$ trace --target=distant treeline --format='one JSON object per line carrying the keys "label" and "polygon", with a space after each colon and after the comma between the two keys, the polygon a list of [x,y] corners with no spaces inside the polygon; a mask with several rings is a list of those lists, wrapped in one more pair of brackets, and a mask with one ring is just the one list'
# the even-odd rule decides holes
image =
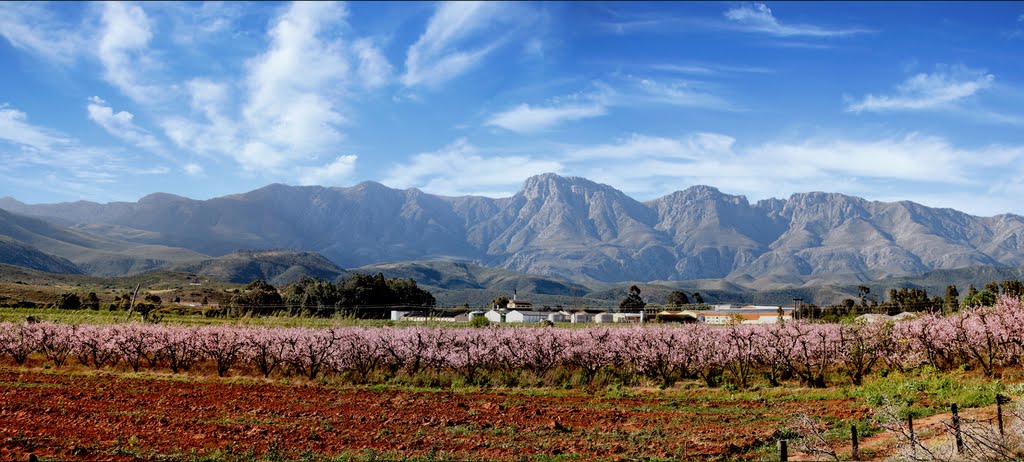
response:
{"label": "distant treeline", "polygon": [[207,315],[244,316],[256,316],[282,314],[286,313],[293,316],[329,317],[337,314],[362,318],[383,318],[389,316],[389,307],[432,307],[436,305],[435,297],[429,292],[418,287],[413,279],[385,278],[382,273],[371,275],[357,273],[336,283],[310,278],[305,278],[279,291],[264,280],[256,280],[232,296],[228,304],[213,312],[208,311]]}
{"label": "distant treeline", "polygon": [[887,300],[880,303],[867,286],[858,286],[858,299],[848,298],[837,304],[821,307],[811,304],[802,306],[801,311],[807,318],[834,321],[847,317],[870,313],[894,315],[903,312],[923,312],[941,314],[948,314],[957,312],[963,308],[985,306],[993,306],[1001,296],[1020,299],[1024,294],[1024,283],[1015,279],[1000,281],[992,281],[984,285],[984,289],[978,290],[972,283],[968,286],[966,294],[961,294],[956,285],[948,285],[943,296],[936,295],[930,296],[924,288],[908,288],[888,289]]}

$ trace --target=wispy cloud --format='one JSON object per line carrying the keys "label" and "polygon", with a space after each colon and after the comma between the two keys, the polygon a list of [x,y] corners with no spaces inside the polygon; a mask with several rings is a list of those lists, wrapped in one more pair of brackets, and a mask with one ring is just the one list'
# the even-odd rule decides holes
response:
{"label": "wispy cloud", "polygon": [[895,95],[877,95],[869,94],[859,101],[849,101],[846,110],[850,112],[906,110],[924,110],[945,107],[970,97],[992,86],[995,76],[983,70],[970,69],[962,65],[958,66],[940,66],[936,72],[928,74],[922,73],[916,74],[897,86]]}
{"label": "wispy cloud", "polygon": [[[927,201],[935,194],[952,189],[987,198],[989,185],[1021,176],[1020,162],[1024,161],[1024,145],[991,145],[967,148],[957,146],[945,138],[914,133],[877,139],[861,139],[826,137],[792,141],[774,141],[748,145],[741,144],[731,136],[714,133],[696,133],[676,138],[637,134],[606,144],[566,147],[559,158],[567,174],[579,175],[617,187],[639,198],[654,198],[694,184],[710,184],[732,193],[745,194],[754,198],[785,197],[796,192],[818,191],[841,192],[879,200],[885,199],[893,182],[916,185],[912,190],[902,189],[903,199]],[[1010,209],[997,210],[980,202],[963,210],[973,213],[990,214]]]}
{"label": "wispy cloud", "polygon": [[1024,27],[1021,26],[1024,25],[1024,14],[1022,14],[1017,17],[1016,25],[1013,30],[1003,33],[1008,38],[1015,39],[1024,38]]}
{"label": "wispy cloud", "polygon": [[269,32],[271,43],[267,51],[249,62],[247,103],[242,112],[254,138],[246,143],[241,153],[244,167],[252,169],[276,169],[292,159],[324,154],[344,137],[336,127],[346,120],[335,103],[331,88],[341,86],[348,75],[349,67],[340,41],[322,39],[320,32],[343,20],[347,14],[345,8],[338,4],[314,2],[304,3],[293,3],[286,12],[276,20]]}
{"label": "wispy cloud", "polygon": [[718,110],[733,111],[740,110],[733,104],[703,88],[704,84],[699,82],[680,80],[664,80],[642,77],[631,77],[626,78],[627,85],[616,91],[619,96],[616,100],[617,104],[625,105],[644,104],[659,104],[675,106],[713,109]]}
{"label": "wispy cloud", "polygon": [[325,165],[308,167],[301,167],[298,172],[299,180],[302,185],[339,185],[349,180],[354,170],[358,157],[355,155],[344,155],[338,157],[333,161]]}
{"label": "wispy cloud", "polygon": [[505,42],[509,34],[507,30],[502,30],[501,25],[527,17],[521,5],[498,2],[444,2],[438,4],[437,10],[429,20],[425,31],[408,50],[402,82],[405,86],[437,85],[463,74],[477,65],[489,54]]}
{"label": "wispy cloud", "polygon": [[[437,151],[415,154],[408,162],[394,165],[384,183],[396,188],[415,187],[434,194],[506,197],[518,191],[526,177],[547,172],[581,176],[611,185],[639,199],[652,199],[697,184],[711,184],[728,193],[745,195],[757,200],[812,191],[842,192],[875,200],[888,200],[900,193],[899,200],[910,200],[941,207],[944,203],[935,199],[952,190],[963,192],[963,200],[951,202],[969,213],[989,215],[1015,209],[1006,201],[991,201],[993,182],[1011,184],[1014,178],[1023,177],[1021,165],[1024,160],[1024,145],[989,145],[962,147],[943,137],[914,133],[872,139],[823,136],[797,140],[782,140],[747,144],[723,133],[699,132],[672,138],[638,133],[604,144],[548,146],[535,150],[550,153],[547,157],[502,154],[460,139]],[[896,183],[915,187],[892,189]]]}
{"label": "wispy cloud", "polygon": [[393,68],[373,41],[364,38],[354,42],[352,48],[357,60],[358,65],[357,70],[360,83],[364,86],[370,88],[377,88],[389,83],[392,78],[393,72]]}
{"label": "wispy cloud", "polygon": [[725,17],[734,23],[743,30],[751,32],[762,33],[782,37],[841,37],[872,32],[866,29],[856,28],[829,28],[821,26],[808,24],[784,24],[776,18],[770,8],[765,3],[754,3],[731,8],[724,13]]}
{"label": "wispy cloud", "polygon": [[736,140],[730,136],[713,133],[697,133],[681,138],[672,138],[635,134],[611,143],[570,148],[567,153],[567,158],[580,161],[588,161],[622,159],[652,158],[696,160],[718,155],[731,154],[733,145]]}
{"label": "wispy cloud", "polygon": [[172,114],[162,118],[159,123],[166,136],[180,148],[209,156],[232,158],[249,174],[279,179],[292,179],[304,184],[316,181],[333,184],[343,181],[354,171],[358,156],[353,154],[339,155],[338,150],[346,138],[342,130],[349,122],[348,103],[352,94],[384,87],[394,80],[393,69],[375,41],[367,38],[348,39],[345,34],[350,28],[347,22],[349,12],[343,3],[298,2],[289,5],[270,21],[267,32],[269,42],[265,50],[246,61],[240,82],[229,79],[194,78],[179,86],[185,93],[192,114]]}
{"label": "wispy cloud", "polygon": [[191,163],[184,164],[183,169],[185,173],[191,176],[198,176],[203,174],[204,170],[202,166],[198,164],[189,162]]}
{"label": "wispy cloud", "polygon": [[67,24],[60,21],[43,5],[35,2],[0,2],[0,36],[4,37],[13,47],[41,56],[54,63],[65,65],[71,64],[82,54],[87,45],[86,34],[88,28],[82,24]]}
{"label": "wispy cloud", "polygon": [[149,18],[141,6],[119,2],[103,3],[102,20],[103,27],[98,44],[97,54],[104,67],[104,78],[136,102],[150,104],[159,100],[166,95],[156,86],[146,82],[145,71],[158,66],[149,53],[149,43],[153,36]]}
{"label": "wispy cloud", "polygon": [[151,133],[135,124],[133,120],[135,115],[126,111],[114,112],[107,102],[97,96],[89,97],[87,109],[89,119],[101,126],[105,131],[118,138],[142,148],[161,155],[166,155],[163,151],[161,143]]}
{"label": "wispy cloud", "polygon": [[0,104],[0,139],[18,145],[41,151],[51,151],[58,147],[71,144],[71,138],[56,131],[29,124],[26,114],[5,104]]}
{"label": "wispy cloud", "polygon": [[772,74],[776,72],[772,69],[763,67],[747,66],[734,66],[717,64],[699,63],[662,63],[649,66],[651,69],[659,71],[690,75],[710,76],[726,74]]}
{"label": "wispy cloud", "polygon": [[675,106],[730,111],[741,110],[729,102],[703,88],[703,83],[683,80],[646,78],[631,76],[617,76],[609,83],[598,81],[592,83],[593,90],[554,98],[544,104],[534,105],[523,103],[490,116],[484,124],[520,133],[532,133],[550,129],[568,122],[604,116],[615,107],[636,106]]}
{"label": "wispy cloud", "polygon": [[487,155],[463,137],[437,151],[415,154],[408,163],[395,165],[390,171],[390,175],[381,182],[390,186],[401,188],[415,187],[431,193],[454,196],[467,195],[480,195],[492,197],[509,197],[522,186],[523,181],[531,176],[543,173],[560,171],[563,167],[559,162],[525,156],[511,155]]}
{"label": "wispy cloud", "polygon": [[535,132],[548,129],[564,122],[602,116],[607,113],[607,108],[602,104],[594,102],[591,103],[570,103],[545,106],[531,106],[525,103],[494,115],[485,124],[500,127],[514,132],[525,133]]}
{"label": "wispy cloud", "polygon": [[[27,169],[42,172],[49,172],[55,178],[62,178],[64,191],[55,191],[63,194],[80,189],[87,183],[113,183],[126,176],[159,175],[169,172],[168,167],[148,161],[140,161],[140,155],[121,152],[117,149],[105,148],[85,145],[79,140],[66,134],[30,123],[25,113],[5,105],[0,105],[0,163],[6,170]],[[94,192],[101,190],[93,188],[84,189]]]}

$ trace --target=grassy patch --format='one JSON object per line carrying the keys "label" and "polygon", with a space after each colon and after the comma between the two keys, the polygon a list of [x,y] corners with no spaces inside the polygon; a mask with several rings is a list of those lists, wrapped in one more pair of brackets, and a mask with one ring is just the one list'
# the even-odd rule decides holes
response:
{"label": "grassy patch", "polygon": [[959,371],[939,372],[929,367],[915,373],[905,374],[894,372],[884,377],[870,377],[861,388],[851,388],[850,395],[865,400],[867,404],[875,408],[885,405],[893,405],[900,409],[901,417],[905,417],[909,414],[919,417],[948,411],[950,404],[955,403],[961,408],[981,407],[994,404],[996,393],[1007,393],[1007,387],[999,380],[988,379],[975,374]]}

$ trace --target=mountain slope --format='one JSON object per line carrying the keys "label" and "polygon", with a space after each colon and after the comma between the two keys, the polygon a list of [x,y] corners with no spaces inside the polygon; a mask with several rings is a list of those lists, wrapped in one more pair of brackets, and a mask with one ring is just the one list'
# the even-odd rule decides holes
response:
{"label": "mountain slope", "polygon": [[471,289],[486,289],[496,295],[504,294],[510,297],[514,290],[523,293],[580,297],[591,291],[586,286],[550,277],[541,277],[503,269],[485,267],[459,262],[430,261],[375,264],[353,269],[352,272],[374,274],[379,272],[390,278],[411,278],[421,285],[450,290]]}
{"label": "mountain slope", "polygon": [[[295,187],[276,184],[245,193],[201,201],[165,194],[153,194],[134,203],[25,205],[12,199],[0,199],[0,207],[75,224],[72,231],[102,234],[104,239],[138,244],[183,247],[204,255],[224,255],[241,248],[283,248],[317,252],[343,267],[357,267],[391,261],[458,261],[571,280],[591,286],[630,281],[673,281],[724,278],[733,285],[763,289],[856,283],[881,278],[918,275],[933,270],[980,266],[1019,266],[1024,264],[1024,219],[1014,214],[980,218],[949,209],[935,209],[908,202],[882,203],[840,194],[810,192],[750,204],[744,197],[725,194],[709,186],[694,186],[642,204],[612,187],[580,178],[544,174],[527,179],[522,190],[508,198],[434,196],[415,189],[395,190],[370,181],[346,188],[313,186]],[[83,266],[72,254],[12,236],[20,241]]]}
{"label": "mountain slope", "polygon": [[83,231],[58,225],[41,219],[24,216],[0,210],[0,236],[13,240],[47,254],[68,260],[83,273],[105,276],[137,273],[155,269],[172,262],[201,259],[205,256],[189,250],[158,245],[139,244],[93,235]]}
{"label": "mountain slope", "polygon": [[0,264],[12,265],[50,273],[65,274],[82,274],[81,270],[71,262],[62,258],[47,254],[37,249],[5,236],[0,236]]}
{"label": "mountain slope", "polygon": [[276,286],[281,286],[293,283],[305,277],[310,277],[323,280],[334,281],[348,273],[320,255],[313,253],[282,250],[267,250],[265,251],[238,251],[220,257],[189,263],[180,263],[167,266],[165,270],[197,274],[218,281],[247,284],[257,279],[262,279]]}

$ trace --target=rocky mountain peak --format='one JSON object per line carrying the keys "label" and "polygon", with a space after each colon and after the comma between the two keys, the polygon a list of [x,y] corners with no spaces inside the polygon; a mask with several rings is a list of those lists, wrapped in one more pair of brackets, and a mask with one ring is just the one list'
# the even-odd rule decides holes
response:
{"label": "rocky mountain peak", "polygon": [[[388,261],[454,259],[583,281],[657,280],[723,278],[746,284],[796,284],[834,280],[865,280],[882,275],[910,275],[937,268],[958,268],[974,264],[1024,264],[1024,219],[1013,214],[982,219],[948,209],[935,209],[907,202],[883,203],[835,193],[815,192],[795,194],[787,199],[766,199],[751,205],[744,196],[725,194],[713,186],[698,185],[643,203],[610,186],[582,178],[548,173],[528,178],[519,192],[506,198],[436,196],[416,189],[396,190],[374,181],[347,187],[291,186],[274,184],[248,193],[206,200],[193,200],[168,194],[152,194],[135,203],[25,205],[13,199],[0,199],[0,203],[22,207],[17,212],[40,217],[141,244],[172,246],[215,256],[240,248],[287,248],[321,253],[340,265],[349,267]],[[83,260],[48,244],[40,249],[79,265]],[[23,235],[12,238],[30,244],[51,242],[41,239],[29,242]]]}

